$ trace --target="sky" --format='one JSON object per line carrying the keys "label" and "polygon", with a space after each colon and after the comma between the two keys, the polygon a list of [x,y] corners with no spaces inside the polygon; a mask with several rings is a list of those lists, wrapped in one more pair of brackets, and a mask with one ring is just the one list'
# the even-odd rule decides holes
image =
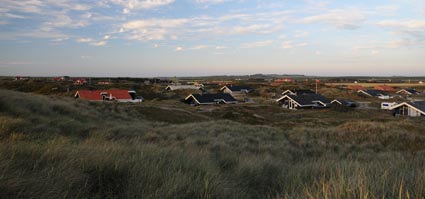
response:
{"label": "sky", "polygon": [[338,0],[138,0],[0,0],[0,75],[57,76],[63,75],[76,76],[144,77],[229,75],[268,74],[297,74],[327,76],[425,76],[425,0],[358,0],[354,1]]}

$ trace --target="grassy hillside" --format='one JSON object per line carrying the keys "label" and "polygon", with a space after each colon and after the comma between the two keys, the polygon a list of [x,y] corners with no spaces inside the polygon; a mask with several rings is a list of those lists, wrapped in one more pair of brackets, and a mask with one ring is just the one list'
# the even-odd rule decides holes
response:
{"label": "grassy hillside", "polygon": [[91,103],[70,98],[54,97],[0,90],[0,198],[277,198],[423,198],[425,194],[425,122],[424,118],[393,118],[388,113],[359,111],[339,112],[333,110],[317,111],[285,111],[276,106],[224,106],[192,107],[185,105],[166,106],[161,103],[129,104],[107,103]]}

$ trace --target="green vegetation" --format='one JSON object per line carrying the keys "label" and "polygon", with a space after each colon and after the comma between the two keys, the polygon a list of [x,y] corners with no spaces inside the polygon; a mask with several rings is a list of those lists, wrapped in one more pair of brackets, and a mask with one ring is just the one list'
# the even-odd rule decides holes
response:
{"label": "green vegetation", "polygon": [[276,198],[342,198],[423,198],[425,194],[425,122],[424,118],[394,118],[387,112],[320,110],[286,111],[275,105],[235,105],[193,107],[183,104],[173,104],[166,101],[135,104],[95,103],[64,97],[56,97],[0,90],[0,198]]}

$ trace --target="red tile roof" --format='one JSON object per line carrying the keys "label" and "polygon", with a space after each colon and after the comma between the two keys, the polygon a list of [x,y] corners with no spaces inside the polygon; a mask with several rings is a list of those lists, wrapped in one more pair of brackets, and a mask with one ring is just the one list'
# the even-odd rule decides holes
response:
{"label": "red tile roof", "polygon": [[87,90],[80,90],[76,92],[75,97],[92,101],[99,101],[103,100],[101,93],[103,91],[99,90],[91,90],[93,91]]}
{"label": "red tile roof", "polygon": [[128,99],[132,99],[132,98],[128,91],[126,90],[108,90],[107,93],[108,91],[108,96],[112,95],[112,98],[115,98],[117,100]]}
{"label": "red tile roof", "polygon": [[80,90],[76,92],[75,97],[92,101],[99,101],[103,100],[102,95],[102,93],[106,93],[106,97],[112,99],[118,100],[129,99],[133,99],[127,90]]}

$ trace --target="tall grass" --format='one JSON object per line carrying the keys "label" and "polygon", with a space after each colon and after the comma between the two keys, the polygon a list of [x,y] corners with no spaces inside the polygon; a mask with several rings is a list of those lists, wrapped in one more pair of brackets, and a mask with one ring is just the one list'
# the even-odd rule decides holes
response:
{"label": "tall grass", "polygon": [[[218,116],[204,115],[212,119],[193,122],[181,119],[174,123],[164,116],[151,116],[156,113],[150,109],[145,112],[143,105],[133,105],[109,103],[89,103],[84,101],[27,94],[0,90],[0,198],[7,198],[277,198],[419,198],[424,198],[425,194],[425,124],[423,119],[405,119],[399,120],[388,118],[376,121],[367,120],[355,112],[346,117],[341,113],[324,113],[316,118],[303,112],[283,112],[277,119],[285,118],[285,123],[294,125],[285,127],[278,121],[273,121],[275,125],[249,125],[250,119],[227,120]],[[334,122],[330,122],[331,114],[342,115]],[[171,116],[176,117],[176,111],[169,110]],[[160,114],[168,114],[163,109]]]}

